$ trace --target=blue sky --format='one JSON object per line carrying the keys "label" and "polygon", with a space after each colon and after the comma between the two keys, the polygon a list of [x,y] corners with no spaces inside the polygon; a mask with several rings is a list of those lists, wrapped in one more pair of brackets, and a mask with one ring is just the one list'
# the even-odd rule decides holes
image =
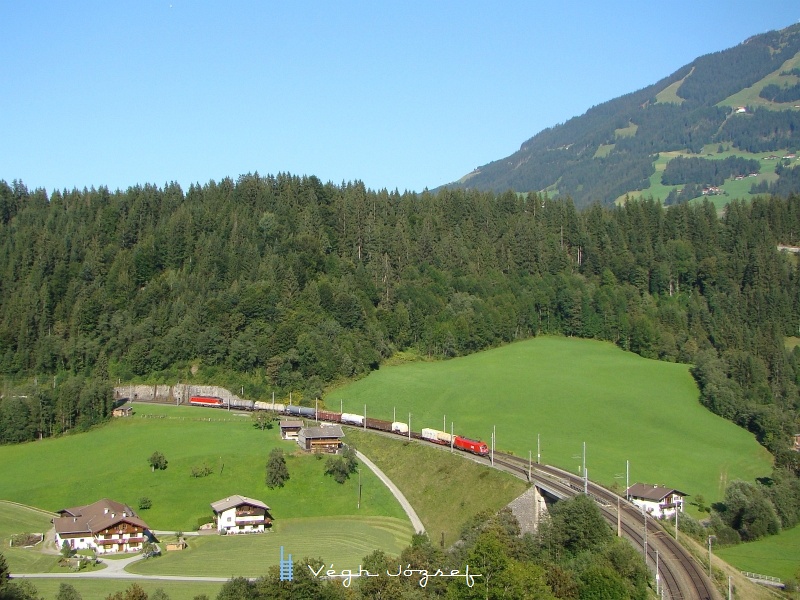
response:
{"label": "blue sky", "polygon": [[315,175],[325,182],[363,181],[368,187],[418,191],[458,179],[475,167],[510,154],[535,133],[585,112],[589,107],[653,83],[701,55],[729,48],[755,34],[792,25],[800,20],[800,6],[784,1],[765,7],[751,0],[648,2],[473,2],[469,1],[339,2],[210,2],[179,0],[140,0],[136,2],[18,2],[0,1],[0,79],[4,86],[0,99],[0,180],[20,179],[30,188],[67,189],[106,185],[113,190],[138,184],[176,181],[184,187],[250,172]]}

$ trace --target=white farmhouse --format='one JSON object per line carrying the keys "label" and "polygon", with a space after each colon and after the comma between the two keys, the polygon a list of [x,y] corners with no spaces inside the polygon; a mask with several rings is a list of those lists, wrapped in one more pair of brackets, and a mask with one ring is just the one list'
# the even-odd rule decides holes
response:
{"label": "white farmhouse", "polygon": [[683,512],[684,498],[688,495],[678,490],[651,484],[637,483],[628,488],[626,492],[626,496],[632,502],[654,517],[661,518],[674,516],[676,511]]}
{"label": "white farmhouse", "polygon": [[60,516],[53,519],[56,546],[60,549],[65,541],[73,550],[90,549],[100,554],[141,551],[143,544],[149,536],[149,529],[146,523],[127,505],[107,499],[103,499],[89,505],[66,508],[59,511]]}
{"label": "white farmhouse", "polygon": [[222,534],[257,533],[263,533],[271,524],[272,518],[269,512],[269,507],[261,501],[238,495],[234,495],[210,504],[214,512],[218,532]]}

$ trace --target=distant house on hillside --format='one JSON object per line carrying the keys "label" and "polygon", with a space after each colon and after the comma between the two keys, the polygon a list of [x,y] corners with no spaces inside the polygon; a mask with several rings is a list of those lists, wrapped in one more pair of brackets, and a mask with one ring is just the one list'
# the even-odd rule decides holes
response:
{"label": "distant house on hillside", "polygon": [[112,414],[113,417],[128,417],[133,415],[132,407],[125,405],[126,406],[121,406],[113,409]]}
{"label": "distant house on hillside", "polygon": [[678,490],[650,484],[636,483],[628,488],[626,492],[626,496],[632,502],[643,509],[652,516],[658,518],[674,516],[676,510],[683,513],[684,499],[688,495]]}
{"label": "distant house on hillside", "polygon": [[123,552],[138,552],[149,535],[149,527],[129,506],[107,499],[103,499],[91,504],[58,510],[60,516],[53,519],[56,546],[60,549],[66,541],[73,550],[90,549],[100,554]]}
{"label": "distant house on hillside", "polygon": [[238,495],[233,495],[211,504],[215,517],[218,532],[222,534],[263,533],[271,526],[272,517],[266,504],[258,500]]}

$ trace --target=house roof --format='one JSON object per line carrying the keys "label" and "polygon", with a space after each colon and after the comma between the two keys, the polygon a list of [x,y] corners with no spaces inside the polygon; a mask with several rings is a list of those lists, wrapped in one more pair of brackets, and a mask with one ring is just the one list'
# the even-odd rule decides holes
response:
{"label": "house roof", "polygon": [[269,510],[269,507],[261,501],[240,495],[234,495],[212,503],[211,504],[212,509],[217,513],[245,504],[261,508],[265,510]]}
{"label": "house roof", "polygon": [[339,438],[344,437],[342,427],[338,425],[328,425],[330,426],[318,427],[311,427],[302,429],[300,435],[305,439],[316,439]]}
{"label": "house roof", "polygon": [[121,522],[126,522],[147,529],[147,524],[127,505],[105,498],[92,504],[62,509],[58,511],[62,516],[52,519],[56,532],[60,534],[77,533],[84,533],[93,535],[100,532]]}
{"label": "house roof", "polygon": [[280,428],[303,428],[303,422],[298,420],[284,420],[280,421]]}
{"label": "house roof", "polygon": [[631,497],[658,502],[670,495],[675,494],[682,496],[688,496],[688,494],[674,489],[652,484],[636,483],[628,488],[626,495]]}

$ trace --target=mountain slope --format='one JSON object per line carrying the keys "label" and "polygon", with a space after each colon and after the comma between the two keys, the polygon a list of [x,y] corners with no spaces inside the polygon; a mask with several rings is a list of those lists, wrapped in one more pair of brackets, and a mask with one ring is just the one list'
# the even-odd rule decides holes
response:
{"label": "mountain slope", "polygon": [[[800,24],[785,29],[755,36],[733,48],[701,57],[655,84],[591,108],[583,115],[541,132],[528,140],[512,155],[479,168],[449,186],[498,191],[542,191],[571,196],[579,207],[598,201],[607,205],[630,192],[648,190],[658,179],[655,168],[656,154],[663,152],[678,152],[698,156],[708,154],[713,143],[714,151],[734,153],[743,156],[755,153],[788,152],[800,143]],[[670,189],[659,189],[654,195],[664,201]],[[686,181],[700,187],[704,181]],[[775,176],[762,180],[767,184]]]}

